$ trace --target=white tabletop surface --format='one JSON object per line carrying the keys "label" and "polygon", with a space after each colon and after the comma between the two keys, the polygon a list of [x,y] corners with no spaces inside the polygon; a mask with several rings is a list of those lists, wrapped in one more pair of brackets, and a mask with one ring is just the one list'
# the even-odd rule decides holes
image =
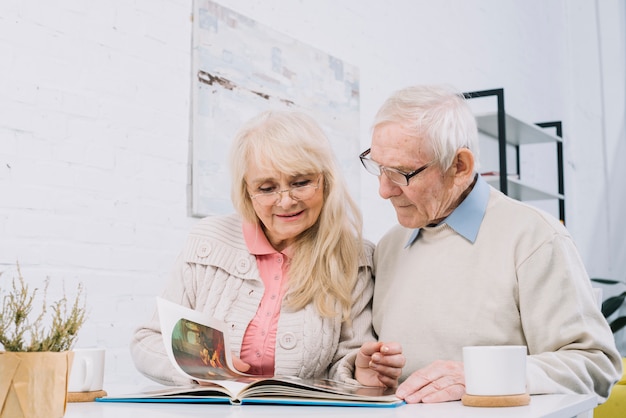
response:
{"label": "white tabletop surface", "polygon": [[529,406],[498,408],[487,408],[467,407],[458,402],[451,402],[436,404],[426,404],[404,405],[393,408],[304,406],[292,406],[250,405],[236,406],[216,404],[175,404],[153,403],[116,403],[92,402],[68,403],[65,418],[137,418],[141,417],[162,418],[183,417],[188,418],[201,417],[272,418],[341,417],[404,418],[414,417],[429,418],[484,418],[500,418],[504,416],[508,418],[552,418],[591,417],[593,409],[597,404],[595,395],[538,395],[532,397]]}

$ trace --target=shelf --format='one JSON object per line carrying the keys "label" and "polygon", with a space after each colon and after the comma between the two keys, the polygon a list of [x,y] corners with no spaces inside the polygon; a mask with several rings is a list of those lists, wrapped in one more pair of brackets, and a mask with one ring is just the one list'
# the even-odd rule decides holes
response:
{"label": "shelf", "polygon": [[[483,177],[491,185],[511,197],[520,201],[545,200],[558,199],[559,213],[559,218],[565,225],[565,210],[562,126],[561,121],[548,121],[535,124],[526,122],[516,118],[506,113],[504,103],[504,88],[467,92],[462,95],[467,99],[495,96],[497,100],[497,111],[483,114],[476,115],[477,125],[479,132],[498,141],[498,168],[496,172],[485,173]],[[520,169],[521,149],[528,144],[551,144],[556,145],[557,192],[550,192],[527,184],[520,180],[521,173]],[[505,175],[512,172],[507,167],[507,153],[512,147],[515,154],[515,169],[512,174]],[[557,132],[553,134],[544,128],[555,128]],[[502,177],[498,173],[505,173]]]}
{"label": "shelf", "polygon": [[[508,114],[505,114],[506,132],[506,143],[513,145],[562,142],[561,138],[551,134],[536,125],[522,121]],[[479,131],[484,133],[494,138],[498,138],[498,114],[494,113],[483,114],[476,117]]]}
{"label": "shelf", "polygon": [[[507,180],[508,196],[518,200],[536,200],[559,199],[564,199],[563,194],[549,192],[526,184],[516,178],[508,178]],[[494,175],[483,175],[482,177],[491,185],[496,188],[499,188],[500,182],[500,176]]]}

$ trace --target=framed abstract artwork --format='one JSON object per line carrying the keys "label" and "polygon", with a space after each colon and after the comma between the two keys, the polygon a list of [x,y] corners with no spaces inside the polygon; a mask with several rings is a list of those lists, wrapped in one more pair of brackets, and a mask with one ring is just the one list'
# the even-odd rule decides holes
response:
{"label": "framed abstract artwork", "polygon": [[354,198],[358,200],[359,182],[359,79],[358,68],[326,53],[296,40],[209,0],[194,0],[192,56],[192,82],[190,143],[191,183],[191,215],[200,216],[231,213],[233,209],[230,200],[230,179],[228,161],[231,141],[238,128],[246,121],[261,112],[270,109],[284,108],[302,111],[309,114],[321,125],[331,142]]}

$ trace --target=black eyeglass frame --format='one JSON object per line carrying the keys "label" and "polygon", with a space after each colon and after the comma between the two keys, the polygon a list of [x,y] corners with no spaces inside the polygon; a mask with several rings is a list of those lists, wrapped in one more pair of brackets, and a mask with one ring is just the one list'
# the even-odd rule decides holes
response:
{"label": "black eyeglass frame", "polygon": [[[429,167],[434,164],[434,160],[424,165],[409,173],[406,173],[397,169],[383,166],[371,159],[366,157],[371,152],[371,148],[369,148],[359,155],[360,160],[365,169],[371,174],[378,176],[382,175],[384,172],[392,182],[401,186],[408,186],[410,179],[417,175]],[[405,179],[405,183],[401,183],[392,179],[390,175],[387,173],[391,172],[402,175]],[[371,171],[370,167],[372,168],[377,167],[378,169],[378,173]]]}

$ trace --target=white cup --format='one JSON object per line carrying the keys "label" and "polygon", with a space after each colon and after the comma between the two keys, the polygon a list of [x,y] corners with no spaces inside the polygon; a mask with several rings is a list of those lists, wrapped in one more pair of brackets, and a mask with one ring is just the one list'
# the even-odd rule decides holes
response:
{"label": "white cup", "polygon": [[74,354],[68,385],[68,392],[88,392],[99,391],[103,389],[103,384],[105,357],[105,348],[77,348],[73,350]]}
{"label": "white cup", "polygon": [[469,346],[463,348],[463,357],[465,377],[465,387],[467,395],[486,396],[494,396],[517,395],[526,393],[526,360],[527,350],[526,346]]}

